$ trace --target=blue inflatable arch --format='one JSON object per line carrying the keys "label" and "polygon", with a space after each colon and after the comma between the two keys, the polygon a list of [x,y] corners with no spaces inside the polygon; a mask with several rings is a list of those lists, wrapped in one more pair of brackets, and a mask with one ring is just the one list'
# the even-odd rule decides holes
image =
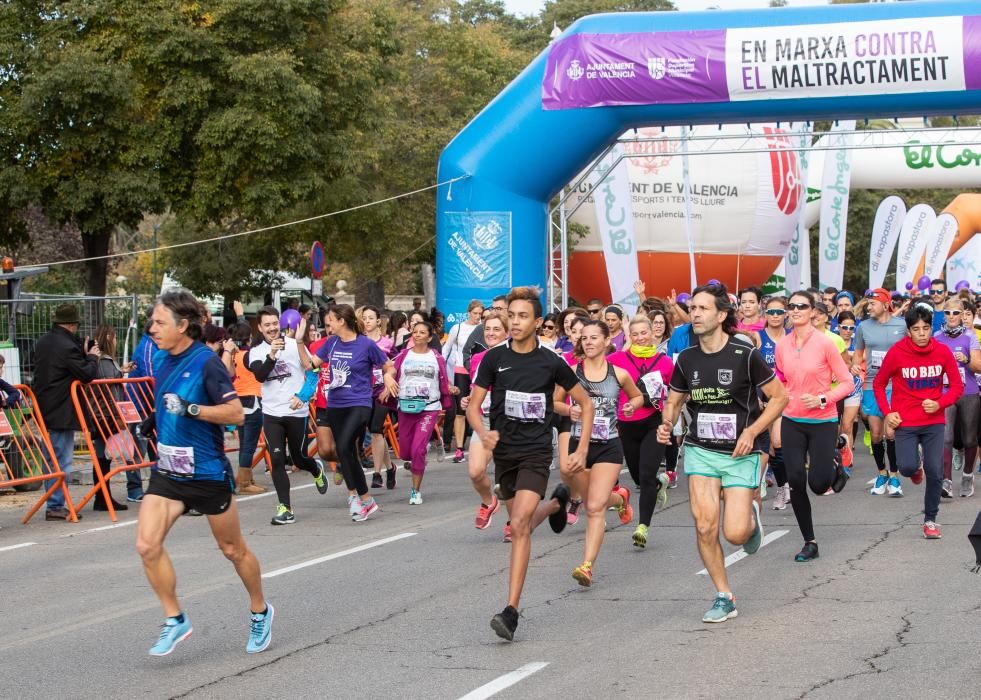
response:
{"label": "blue inflatable arch", "polygon": [[974,0],[836,6],[738,11],[627,13],[589,16],[575,23],[533,62],[453,139],[440,156],[438,181],[463,178],[439,188],[437,199],[437,304],[452,320],[464,312],[471,298],[488,299],[516,285],[545,285],[547,268],[547,206],[551,198],[622,133],[632,127],[981,113],[981,6]]}

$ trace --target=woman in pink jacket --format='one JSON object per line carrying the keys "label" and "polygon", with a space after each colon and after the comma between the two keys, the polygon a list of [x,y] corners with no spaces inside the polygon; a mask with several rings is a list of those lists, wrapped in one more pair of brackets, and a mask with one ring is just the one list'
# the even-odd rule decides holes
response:
{"label": "woman in pink jacket", "polygon": [[[838,431],[837,402],[845,398],[854,388],[849,370],[833,341],[812,325],[816,300],[810,292],[798,291],[791,295],[787,306],[793,329],[777,343],[775,354],[776,368],[788,391],[789,403],[784,411],[781,431],[783,455],[794,513],[805,542],[794,561],[805,562],[818,558],[818,546],[815,538],[810,504],[806,490],[809,485],[815,494],[824,494],[830,487],[838,493],[847,482],[847,475],[834,457]],[[804,468],[809,456],[809,469]]]}

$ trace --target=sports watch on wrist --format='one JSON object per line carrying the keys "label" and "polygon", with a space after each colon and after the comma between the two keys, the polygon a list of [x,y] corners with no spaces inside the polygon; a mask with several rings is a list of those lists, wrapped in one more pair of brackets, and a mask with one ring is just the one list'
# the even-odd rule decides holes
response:
{"label": "sports watch on wrist", "polygon": [[826,396],[822,394],[818,396],[820,403],[820,408],[823,409],[827,407],[827,400]]}
{"label": "sports watch on wrist", "polygon": [[200,414],[200,404],[192,403],[187,406],[186,411],[187,415],[193,418],[197,418]]}

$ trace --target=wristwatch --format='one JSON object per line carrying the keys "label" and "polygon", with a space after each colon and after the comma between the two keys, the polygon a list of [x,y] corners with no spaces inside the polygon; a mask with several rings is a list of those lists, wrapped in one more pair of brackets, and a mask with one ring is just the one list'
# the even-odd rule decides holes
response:
{"label": "wristwatch", "polygon": [[192,403],[187,406],[186,412],[189,417],[196,418],[200,415],[200,404]]}
{"label": "wristwatch", "polygon": [[818,396],[820,403],[820,408],[823,409],[827,407],[827,400],[826,396],[822,394]]}

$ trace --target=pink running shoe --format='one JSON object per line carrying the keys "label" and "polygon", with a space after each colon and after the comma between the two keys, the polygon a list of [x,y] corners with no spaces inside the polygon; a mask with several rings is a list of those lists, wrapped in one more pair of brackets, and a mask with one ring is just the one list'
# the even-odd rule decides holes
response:
{"label": "pink running shoe", "polygon": [[475,518],[475,527],[482,530],[487,528],[491,524],[492,516],[498,512],[501,504],[498,498],[495,495],[490,506],[482,504],[478,507],[478,512]]}
{"label": "pink running shoe", "polygon": [[575,525],[579,518],[579,512],[583,503],[581,499],[570,499],[567,511],[567,525]]}

